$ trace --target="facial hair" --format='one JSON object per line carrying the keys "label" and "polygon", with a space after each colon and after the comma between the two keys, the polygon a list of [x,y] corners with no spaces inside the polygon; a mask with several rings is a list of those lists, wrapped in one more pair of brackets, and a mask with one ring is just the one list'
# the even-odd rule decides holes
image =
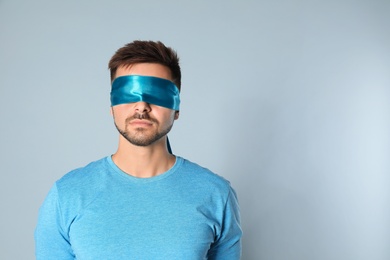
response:
{"label": "facial hair", "polygon": [[134,145],[139,146],[144,146],[142,147],[148,146],[152,144],[161,138],[169,133],[173,125],[173,122],[162,130],[157,130],[152,133],[147,133],[147,130],[141,127],[136,128],[135,130],[130,132],[128,128],[130,122],[135,119],[142,120],[147,120],[153,123],[158,125],[159,122],[155,119],[150,117],[146,112],[141,114],[137,113],[132,116],[125,119],[125,129],[120,129],[115,122],[115,114],[114,117],[114,122],[115,126],[120,134],[129,142]]}

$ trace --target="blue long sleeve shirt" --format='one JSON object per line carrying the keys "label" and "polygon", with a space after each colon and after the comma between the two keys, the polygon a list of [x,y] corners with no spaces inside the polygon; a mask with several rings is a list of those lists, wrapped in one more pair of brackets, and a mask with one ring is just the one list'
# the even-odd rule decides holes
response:
{"label": "blue long sleeve shirt", "polygon": [[206,169],[180,157],[176,157],[176,164],[168,171],[153,178],[137,178],[124,173],[115,165],[109,156],[67,174],[55,183],[40,209],[37,227],[35,231],[36,251],[36,259],[43,259],[108,259],[166,260],[173,259],[199,260],[204,259],[235,260],[240,259],[241,251],[241,234],[239,208],[236,195],[228,181]]}

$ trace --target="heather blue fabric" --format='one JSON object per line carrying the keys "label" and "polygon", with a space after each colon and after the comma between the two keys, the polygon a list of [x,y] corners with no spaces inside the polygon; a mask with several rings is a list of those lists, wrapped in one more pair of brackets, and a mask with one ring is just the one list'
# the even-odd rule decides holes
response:
{"label": "heather blue fabric", "polygon": [[241,249],[241,233],[239,210],[236,195],[228,181],[204,168],[180,157],[176,157],[176,164],[168,171],[153,178],[135,178],[121,171],[113,162],[109,156],[67,174],[55,183],[40,210],[38,222],[35,233],[37,259],[105,259],[170,260],[168,259],[193,260],[208,259],[231,260],[240,259]]}

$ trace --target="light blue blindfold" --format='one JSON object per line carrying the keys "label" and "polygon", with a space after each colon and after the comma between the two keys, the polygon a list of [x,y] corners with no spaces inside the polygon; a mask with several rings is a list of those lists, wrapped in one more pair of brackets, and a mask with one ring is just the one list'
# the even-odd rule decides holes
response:
{"label": "light blue blindfold", "polygon": [[121,76],[116,78],[112,83],[111,96],[111,105],[113,106],[121,104],[132,103],[141,101],[174,110],[179,110],[180,100],[179,91],[176,85],[169,80],[161,78],[149,76],[131,75],[126,76]]}

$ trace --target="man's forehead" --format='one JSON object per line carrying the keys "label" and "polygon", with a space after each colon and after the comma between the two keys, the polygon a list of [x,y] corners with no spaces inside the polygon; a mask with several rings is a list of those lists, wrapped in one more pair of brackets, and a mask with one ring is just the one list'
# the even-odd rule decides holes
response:
{"label": "man's forehead", "polygon": [[156,63],[134,63],[132,64],[127,64],[119,66],[115,74],[115,78],[122,76],[134,75],[149,76],[161,78],[171,80],[172,82],[172,74],[169,68],[166,66]]}

